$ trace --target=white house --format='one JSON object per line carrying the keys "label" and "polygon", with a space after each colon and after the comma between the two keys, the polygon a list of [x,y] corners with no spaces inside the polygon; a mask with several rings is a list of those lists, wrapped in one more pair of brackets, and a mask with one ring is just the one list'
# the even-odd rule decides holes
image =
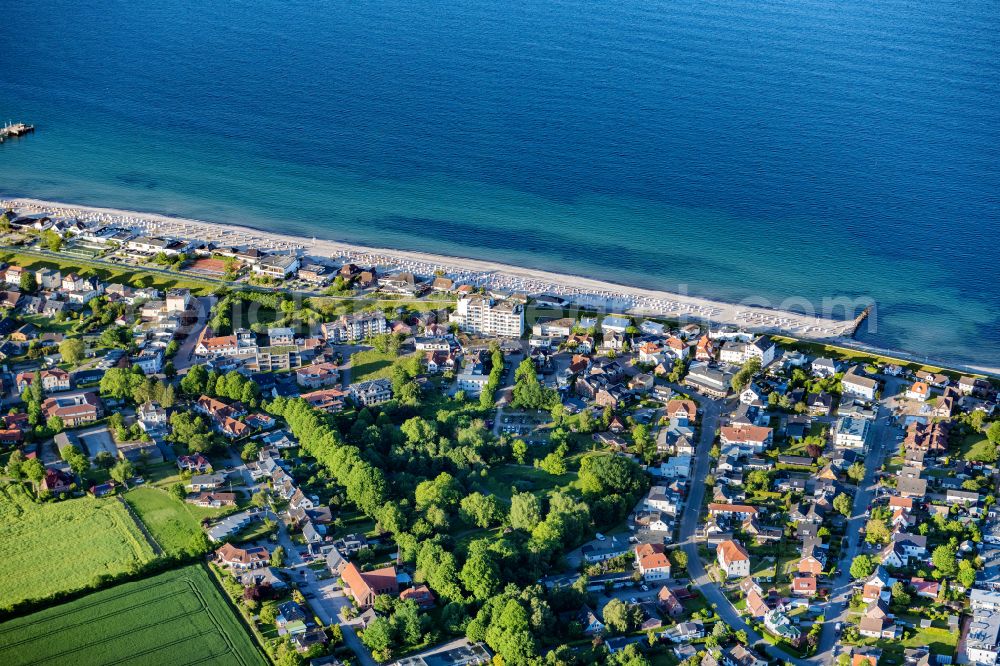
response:
{"label": "white house", "polygon": [[726,574],[728,578],[743,577],[750,575],[750,559],[749,555],[742,545],[735,541],[727,540],[718,544],[717,549],[717,560],[720,567]]}
{"label": "white house", "polygon": [[874,379],[858,374],[857,368],[853,368],[852,370],[845,374],[842,380],[842,390],[843,394],[869,401],[874,400],[878,389],[878,382]]}

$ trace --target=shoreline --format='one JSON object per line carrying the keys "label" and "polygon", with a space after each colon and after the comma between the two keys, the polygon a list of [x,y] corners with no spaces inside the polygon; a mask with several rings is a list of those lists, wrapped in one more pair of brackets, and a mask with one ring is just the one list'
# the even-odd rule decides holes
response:
{"label": "shoreline", "polygon": [[922,360],[915,353],[874,347],[853,341],[854,321],[844,321],[657,290],[643,288],[580,276],[563,274],[470,258],[439,255],[423,252],[370,247],[347,242],[266,231],[247,226],[175,217],[154,213],[81,205],[22,197],[11,197],[0,200],[5,207],[62,217],[71,217],[140,229],[147,233],[210,241],[223,245],[247,245],[279,252],[295,253],[367,265],[428,276],[440,270],[457,281],[504,291],[518,291],[535,295],[546,294],[558,296],[580,307],[640,316],[650,316],[717,326],[730,324],[754,332],[782,335],[810,342],[837,345],[943,367],[962,368],[972,372],[1000,374],[1000,369]]}

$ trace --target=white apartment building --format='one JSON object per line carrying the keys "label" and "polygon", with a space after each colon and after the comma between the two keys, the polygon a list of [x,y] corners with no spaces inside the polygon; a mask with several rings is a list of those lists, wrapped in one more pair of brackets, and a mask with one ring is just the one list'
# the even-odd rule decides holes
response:
{"label": "white apartment building", "polygon": [[333,322],[323,323],[322,328],[324,337],[331,343],[338,343],[358,341],[388,332],[388,328],[385,316],[380,312],[367,312],[350,315],[345,315]]}
{"label": "white apartment building", "polygon": [[464,296],[458,300],[456,312],[450,315],[449,321],[456,324],[464,331],[475,334],[515,338],[521,337],[524,329],[524,313],[522,304],[511,301],[496,301],[489,297],[478,295]]}

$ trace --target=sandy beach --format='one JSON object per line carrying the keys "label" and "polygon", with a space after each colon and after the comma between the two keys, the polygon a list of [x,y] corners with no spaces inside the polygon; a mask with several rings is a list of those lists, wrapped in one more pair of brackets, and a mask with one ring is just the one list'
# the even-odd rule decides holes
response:
{"label": "sandy beach", "polygon": [[602,311],[668,318],[677,321],[707,324],[713,327],[732,325],[754,332],[781,334],[801,339],[839,345],[870,353],[969,372],[1000,376],[1000,368],[974,364],[941,363],[912,352],[880,348],[859,343],[851,338],[855,323],[768,308],[723,302],[689,295],[646,289],[583,277],[473,259],[363,246],[345,242],[274,233],[248,227],[124,210],[85,206],[23,198],[0,199],[0,205],[23,213],[32,212],[130,228],[143,233],[214,242],[219,245],[246,246],[378,267],[381,273],[408,271],[420,276],[430,276],[441,270],[454,280],[497,290],[558,296],[573,304]]}
{"label": "sandy beach", "polygon": [[123,210],[83,206],[32,199],[7,199],[1,203],[22,213],[32,212],[125,227],[148,234],[209,241],[222,245],[247,246],[379,267],[381,272],[406,271],[426,277],[440,270],[455,280],[491,289],[558,296],[580,306],[611,312],[663,317],[683,321],[705,323],[715,326],[729,324],[758,332],[778,333],[816,341],[842,342],[848,339],[855,323],[747,305],[727,303],[681,294],[639,288],[581,277],[471,259],[361,246],[343,242],[279,234],[247,227]]}
{"label": "sandy beach", "polygon": [[409,271],[426,277],[440,270],[457,281],[493,289],[559,296],[573,303],[606,311],[655,316],[720,325],[731,324],[755,331],[780,333],[807,339],[833,341],[850,335],[854,323],[758,307],[727,303],[686,295],[639,288],[581,277],[471,259],[368,247],[330,240],[312,239],[274,233],[246,227],[122,210],[82,206],[30,199],[9,199],[2,204],[23,212],[43,212],[58,217],[72,217],[144,230],[145,233],[211,241],[223,245],[249,246],[276,251],[291,252],[379,267],[383,271]]}

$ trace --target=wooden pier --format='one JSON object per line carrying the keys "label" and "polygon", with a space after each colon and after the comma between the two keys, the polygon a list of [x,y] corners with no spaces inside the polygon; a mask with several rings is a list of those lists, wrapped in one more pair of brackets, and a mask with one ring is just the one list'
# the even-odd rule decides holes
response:
{"label": "wooden pier", "polygon": [[873,305],[868,305],[855,319],[851,330],[850,337],[855,337],[861,325],[870,315],[873,309]]}
{"label": "wooden pier", "polygon": [[6,123],[0,130],[0,142],[2,142],[9,138],[14,138],[23,136],[32,133],[35,129],[34,125],[23,123]]}

